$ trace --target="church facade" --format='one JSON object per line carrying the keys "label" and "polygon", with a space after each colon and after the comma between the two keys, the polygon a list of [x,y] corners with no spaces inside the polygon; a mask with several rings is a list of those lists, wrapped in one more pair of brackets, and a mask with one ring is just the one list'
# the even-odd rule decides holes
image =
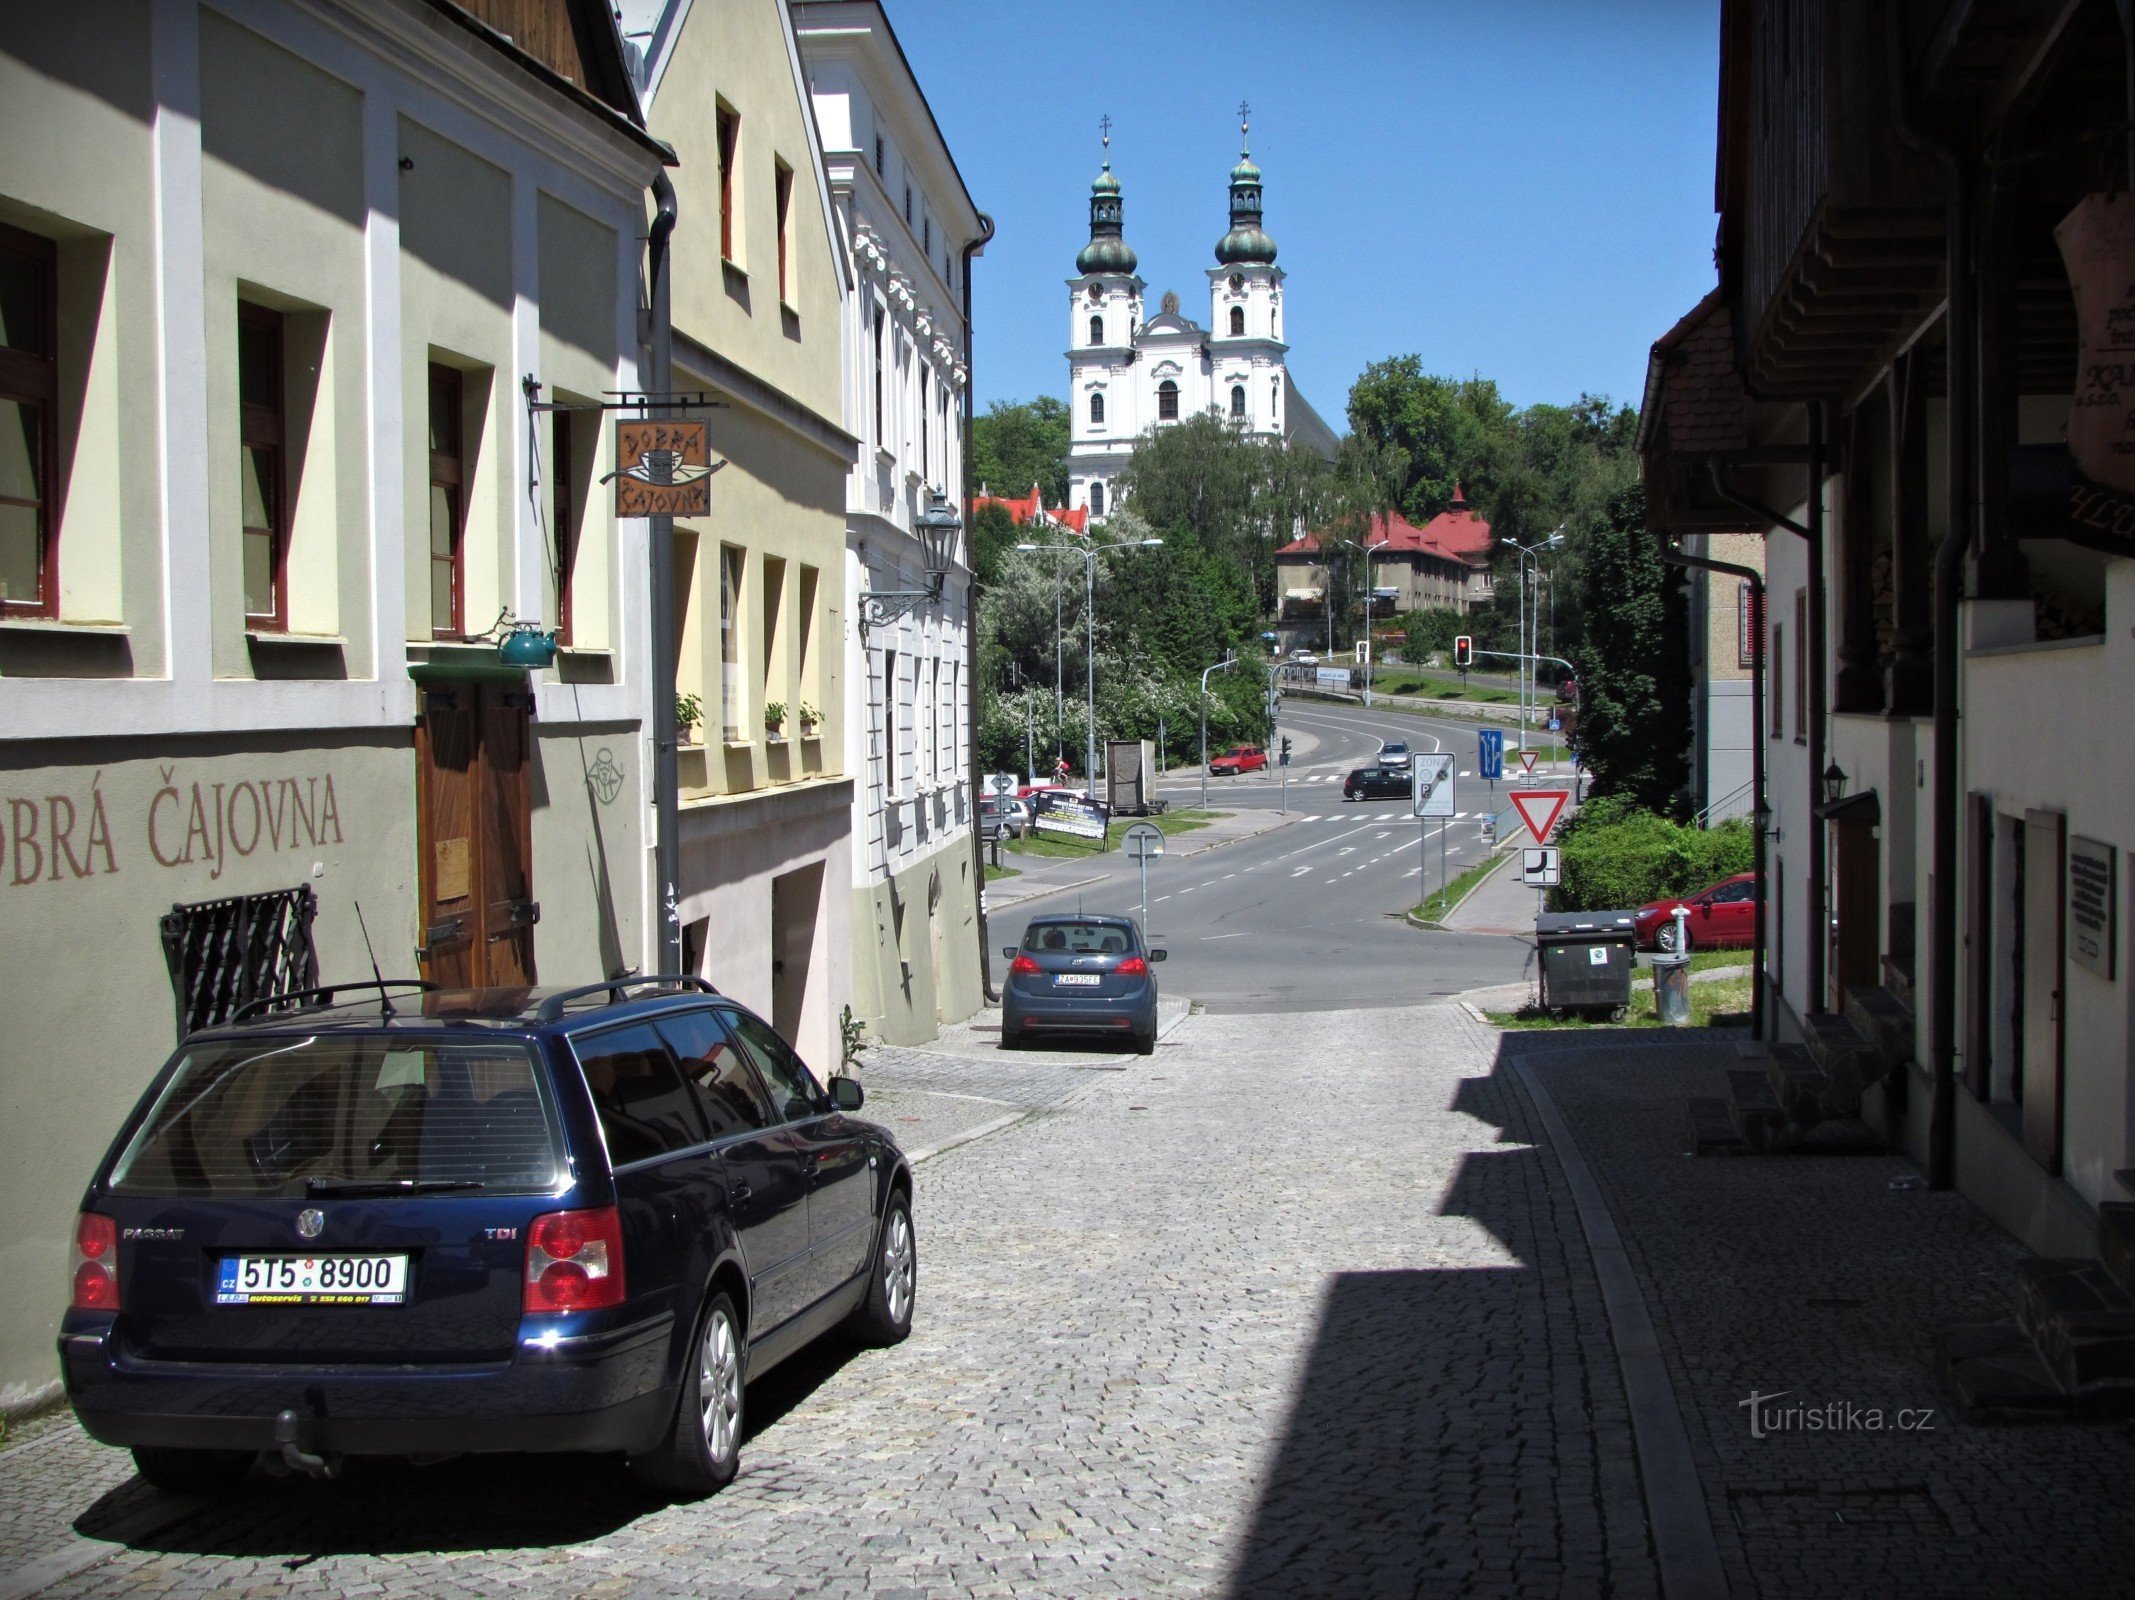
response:
{"label": "church facade", "polygon": [[1245,151],[1230,176],[1230,229],[1215,245],[1215,264],[1207,269],[1209,324],[1204,326],[1184,314],[1177,294],[1163,294],[1156,315],[1145,318],[1144,285],[1137,256],[1124,238],[1124,195],[1108,159],[1091,189],[1089,241],[1076,258],[1077,275],[1068,280],[1071,445],[1069,459],[1069,507],[1101,520],[1118,501],[1118,482],[1138,438],[1157,428],[1210,411],[1254,437],[1295,441],[1332,457],[1336,436],[1296,389],[1286,365],[1284,273],[1276,263],[1277,247],[1262,227],[1262,174]]}

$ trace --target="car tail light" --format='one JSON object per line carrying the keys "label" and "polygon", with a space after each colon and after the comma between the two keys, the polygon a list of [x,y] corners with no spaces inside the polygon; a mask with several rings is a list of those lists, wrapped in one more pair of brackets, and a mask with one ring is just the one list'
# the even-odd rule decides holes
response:
{"label": "car tail light", "polygon": [[1026,953],[1017,955],[1011,965],[1009,973],[1013,976],[1026,976],[1039,974],[1042,970],[1038,963]]}
{"label": "car tail light", "polygon": [[81,1310],[117,1310],[119,1303],[118,1237],[115,1221],[90,1212],[78,1215],[72,1259],[73,1308]]}
{"label": "car tail light", "polygon": [[1135,977],[1146,976],[1149,970],[1147,961],[1139,955],[1128,957],[1119,963],[1115,971],[1118,976]]}
{"label": "car tail light", "polygon": [[597,1309],[621,1304],[625,1296],[624,1262],[619,1211],[612,1207],[551,1213],[536,1217],[528,1231],[523,1308],[526,1313],[563,1313]]}

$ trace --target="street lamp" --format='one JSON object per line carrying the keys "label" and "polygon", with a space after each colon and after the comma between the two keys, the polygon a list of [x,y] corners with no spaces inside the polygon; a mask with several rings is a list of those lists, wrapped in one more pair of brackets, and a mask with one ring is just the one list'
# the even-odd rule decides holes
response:
{"label": "street lamp", "polygon": [[1834,757],[1821,775],[1822,799],[1827,808],[1836,805],[1843,797],[1849,777],[1839,766]]}
{"label": "street lamp", "polygon": [[963,526],[960,516],[941,493],[930,493],[930,505],[913,520],[919,545],[925,586],[919,589],[860,592],[860,624],[864,640],[870,630],[941,599],[955,541]]}
{"label": "street lamp", "polygon": [[1527,562],[1533,558],[1539,575],[1539,551],[1561,546],[1564,541],[1562,525],[1544,539],[1523,547],[1510,537],[1500,537],[1499,543],[1514,549],[1520,556],[1520,589],[1518,609],[1520,644],[1520,751],[1524,754],[1527,748],[1527,734],[1533,696],[1533,660],[1528,611]]}
{"label": "street lamp", "polygon": [[[1015,547],[1019,552],[1080,555],[1085,563],[1086,659],[1086,754],[1085,777],[1091,799],[1095,799],[1096,748],[1094,698],[1094,569],[1098,556],[1138,548],[1160,547],[1164,542],[1161,537],[1150,537],[1129,543],[1089,546],[1080,550],[1070,546],[1054,544],[1020,543]],[[1056,619],[1056,654],[1059,647],[1059,631]]]}
{"label": "street lamp", "polygon": [[[1371,580],[1371,553],[1393,542],[1390,536],[1367,544],[1340,538],[1337,543],[1359,551],[1363,557],[1363,574],[1360,583],[1360,598],[1363,609],[1363,627],[1366,644],[1366,683],[1363,702],[1367,709],[1371,706],[1370,685],[1373,668],[1370,623],[1372,599]],[[1331,624],[1329,654],[1333,653]]]}
{"label": "street lamp", "polygon": [[1206,713],[1208,680],[1211,674],[1232,669],[1238,664],[1234,652],[1227,651],[1225,659],[1205,669],[1202,674],[1199,705],[1200,715],[1200,808],[1206,810],[1208,797],[1207,792],[1208,768]]}

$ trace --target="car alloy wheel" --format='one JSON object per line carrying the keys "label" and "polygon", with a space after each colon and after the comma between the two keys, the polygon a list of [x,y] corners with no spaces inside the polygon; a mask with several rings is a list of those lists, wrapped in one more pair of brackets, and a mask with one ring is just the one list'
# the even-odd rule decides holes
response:
{"label": "car alloy wheel", "polygon": [[1657,948],[1666,953],[1672,954],[1679,953],[1679,944],[1686,949],[1689,942],[1687,928],[1678,935],[1678,924],[1674,918],[1670,917],[1663,922],[1656,932],[1655,938]]}
{"label": "car alloy wheel", "polygon": [[708,1314],[699,1352],[699,1386],[700,1422],[706,1449],[717,1469],[733,1460],[738,1449],[742,1404],[742,1381],[738,1341],[733,1321],[724,1304],[716,1304]]}
{"label": "car alloy wheel", "polygon": [[884,1229],[881,1269],[884,1302],[891,1321],[901,1324],[909,1318],[913,1300],[916,1277],[912,1234],[909,1215],[902,1206],[892,1208]]}

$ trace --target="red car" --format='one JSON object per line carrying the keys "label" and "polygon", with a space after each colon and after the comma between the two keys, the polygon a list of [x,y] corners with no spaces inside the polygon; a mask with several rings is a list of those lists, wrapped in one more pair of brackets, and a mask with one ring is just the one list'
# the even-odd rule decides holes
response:
{"label": "red car", "polygon": [[1755,874],[1746,872],[1723,880],[1690,896],[1653,901],[1634,913],[1638,947],[1673,953],[1676,948],[1675,908],[1680,905],[1688,909],[1683,931],[1687,947],[1746,947],[1752,944],[1757,895]]}
{"label": "red car", "polygon": [[1266,769],[1268,756],[1263,748],[1250,745],[1239,745],[1211,759],[1208,768],[1211,775],[1238,775],[1246,772]]}

